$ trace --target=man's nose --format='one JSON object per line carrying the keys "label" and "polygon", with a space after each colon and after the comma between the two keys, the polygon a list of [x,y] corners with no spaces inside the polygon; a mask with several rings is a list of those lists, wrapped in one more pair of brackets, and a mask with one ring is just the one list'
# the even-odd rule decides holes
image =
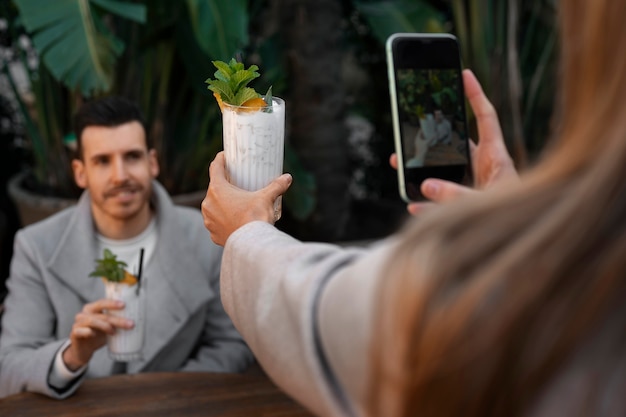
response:
{"label": "man's nose", "polygon": [[128,173],[126,165],[122,158],[115,158],[112,169],[112,178],[115,183],[120,183],[126,181],[128,177]]}

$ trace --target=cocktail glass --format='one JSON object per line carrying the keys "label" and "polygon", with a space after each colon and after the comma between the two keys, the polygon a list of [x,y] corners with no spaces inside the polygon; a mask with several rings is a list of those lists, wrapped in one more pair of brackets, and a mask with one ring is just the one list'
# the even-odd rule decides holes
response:
{"label": "cocktail glass", "polygon": [[131,329],[121,329],[117,328],[114,335],[108,335],[107,340],[109,355],[113,360],[123,362],[141,359],[145,332],[145,286],[141,286],[138,283],[132,286],[125,283],[106,281],[105,286],[106,298],[124,301],[125,307],[120,310],[112,310],[108,311],[109,315],[126,318],[134,321],[134,327]]}
{"label": "cocktail glass", "polygon": [[[223,118],[223,138],[227,178],[230,183],[240,188],[250,191],[256,191],[266,186],[272,181],[282,174],[284,150],[285,112],[285,103],[283,99],[273,96],[272,106],[257,108],[234,106],[224,103],[222,108]],[[274,215],[276,221],[280,218],[282,211],[282,200],[280,196],[274,203]]]}

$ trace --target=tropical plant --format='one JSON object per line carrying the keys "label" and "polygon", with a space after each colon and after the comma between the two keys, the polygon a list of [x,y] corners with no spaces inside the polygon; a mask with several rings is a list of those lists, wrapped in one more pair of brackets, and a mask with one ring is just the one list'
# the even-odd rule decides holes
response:
{"label": "tropical plant", "polygon": [[455,29],[464,48],[464,58],[467,65],[475,69],[499,113],[508,141],[509,148],[519,165],[526,165],[529,152],[535,152],[543,146],[548,130],[554,95],[557,32],[555,23],[556,9],[556,0],[537,0],[522,2],[518,0],[503,2],[492,0],[451,1]]}
{"label": "tropical plant", "polygon": [[541,149],[548,135],[550,118],[554,94],[554,69],[556,53],[556,33],[555,24],[556,0],[510,1],[504,2],[496,0],[353,0],[355,6],[370,26],[371,31],[380,43],[380,51],[388,35],[397,32],[454,32],[459,40],[464,65],[472,69],[477,75],[499,114],[509,149],[518,165],[525,165],[530,151],[531,156]]}
{"label": "tropical plant", "polygon": [[[14,1],[19,13],[9,23],[13,38],[27,39],[23,34],[28,31],[39,54],[34,54],[26,48],[15,48],[16,59],[23,63],[22,68],[30,82],[30,95],[24,95],[18,90],[13,72],[9,71],[8,63],[3,60],[2,70],[7,77],[19,104],[32,150],[34,178],[30,178],[31,186],[41,193],[70,197],[76,194],[77,190],[73,183],[69,166],[70,151],[65,147],[71,131],[71,115],[82,98],[110,88],[113,82],[112,72],[116,57],[121,53],[123,46],[120,40],[112,36],[104,24],[101,16],[90,3],[67,1],[43,4],[37,1]],[[145,12],[138,5],[124,4],[120,7],[112,12],[141,22],[145,21]],[[109,10],[112,2],[96,0],[104,10]],[[56,79],[63,79],[65,84],[59,83]]]}
{"label": "tropical plant", "polygon": [[[57,194],[74,195],[75,190],[63,188],[73,183],[68,167],[70,155],[65,145],[72,140],[70,116],[84,100],[110,94],[124,95],[138,102],[146,117],[150,136],[160,156],[161,173],[160,180],[172,194],[199,190],[206,187],[208,163],[221,148],[221,123],[219,111],[203,81],[214,72],[211,60],[227,60],[249,48],[249,5],[247,0],[139,0],[122,2],[117,0],[58,0],[50,3],[37,0],[12,0],[17,9],[17,18],[12,20],[12,30],[26,32],[31,38],[40,60],[39,65],[27,70],[34,99],[35,113],[31,110],[13,82],[14,90],[20,102],[34,156],[34,174],[37,183]],[[291,193],[303,192],[295,198],[309,202],[294,214],[305,218],[312,205],[310,187],[295,187]],[[295,166],[294,182],[309,183],[307,173]],[[297,157],[285,162],[286,170],[298,162]],[[276,80],[282,75],[269,71]],[[3,67],[4,73],[10,76],[6,63]],[[290,211],[289,200],[286,195],[286,209]]]}
{"label": "tropical plant", "polygon": [[441,109],[444,114],[452,115],[456,116],[457,106],[456,104],[458,99],[456,90],[453,86],[458,85],[458,72],[449,70],[422,70],[418,71],[410,70],[400,70],[398,73],[398,82],[400,94],[398,98],[399,104],[405,114],[419,118],[423,118],[425,113],[432,113],[434,107]]}

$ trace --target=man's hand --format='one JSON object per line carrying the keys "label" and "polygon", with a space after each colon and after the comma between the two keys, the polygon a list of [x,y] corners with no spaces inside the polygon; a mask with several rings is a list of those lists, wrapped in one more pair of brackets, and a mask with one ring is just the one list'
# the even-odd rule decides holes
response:
{"label": "man's hand", "polygon": [[225,161],[223,152],[219,152],[209,167],[210,182],[205,198],[201,204],[205,227],[209,230],[212,240],[217,244],[223,246],[230,235],[240,227],[250,222],[258,220],[274,224],[274,203],[277,198],[286,192],[292,181],[291,174],[283,174],[263,189],[253,192],[243,190],[231,184],[226,180],[225,171]]}
{"label": "man's hand", "polygon": [[83,307],[82,311],[77,314],[70,335],[70,344],[67,349],[63,352],[62,357],[65,364],[72,372],[87,364],[95,351],[99,349],[106,344],[106,336],[114,334],[117,328],[126,329],[131,329],[134,325],[133,321],[119,317],[110,316],[105,313],[105,310],[120,310],[124,308],[124,301],[103,299],[87,304]]}
{"label": "man's hand", "polygon": [[[502,133],[496,111],[485,95],[479,83],[472,72],[466,69],[462,72],[466,96],[476,116],[479,138],[478,144],[469,141],[475,185],[477,189],[487,189],[504,179],[511,178],[517,178],[517,172],[505,146]],[[421,191],[424,196],[434,203],[441,203],[455,199],[461,196],[476,192],[476,190],[445,180],[431,178],[424,181],[421,186]],[[432,205],[432,203],[423,203],[410,203],[407,208],[410,213],[415,215]],[[391,166],[397,169],[397,157],[394,153],[390,159]]]}

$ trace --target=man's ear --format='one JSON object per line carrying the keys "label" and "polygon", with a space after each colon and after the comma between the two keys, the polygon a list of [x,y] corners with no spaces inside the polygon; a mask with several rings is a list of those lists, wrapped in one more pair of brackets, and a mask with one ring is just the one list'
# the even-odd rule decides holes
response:
{"label": "man's ear", "polygon": [[156,178],[159,174],[160,170],[156,151],[155,149],[150,149],[148,153],[148,157],[150,173],[153,178]]}
{"label": "man's ear", "polygon": [[72,159],[72,168],[74,176],[74,180],[79,187],[83,189],[87,188],[87,180],[85,175],[85,171],[84,162],[78,159]]}

